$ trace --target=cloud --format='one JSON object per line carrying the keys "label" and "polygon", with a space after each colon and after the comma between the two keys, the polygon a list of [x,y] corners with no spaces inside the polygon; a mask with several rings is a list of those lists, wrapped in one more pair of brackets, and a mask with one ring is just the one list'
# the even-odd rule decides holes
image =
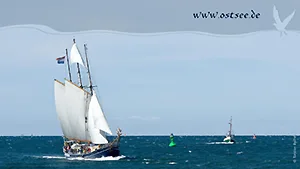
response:
{"label": "cloud", "polygon": [[131,119],[140,120],[149,121],[156,120],[160,120],[160,117],[154,117],[156,116],[151,117],[147,117],[137,116],[132,116],[128,118]]}

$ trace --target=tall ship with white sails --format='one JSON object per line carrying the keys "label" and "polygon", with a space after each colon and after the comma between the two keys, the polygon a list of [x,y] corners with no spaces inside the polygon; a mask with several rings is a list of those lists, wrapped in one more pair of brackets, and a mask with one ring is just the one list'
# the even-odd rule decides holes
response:
{"label": "tall ship with white sails", "polygon": [[234,136],[232,133],[232,118],[231,116],[229,124],[230,126],[229,131],[225,138],[224,137],[223,142],[225,142],[231,144],[235,143]]}
{"label": "tall ship with white sails", "polygon": [[[103,111],[97,97],[92,81],[87,54],[87,45],[84,43],[85,58],[86,60],[84,64],[82,57],[75,41],[73,38],[73,43],[69,56],[66,48],[66,55],[56,59],[58,64],[67,64],[69,79],[65,78],[63,82],[62,82],[54,78],[54,90],[56,110],[60,124],[64,137],[64,143],[63,150],[64,154],[67,158],[70,157],[97,158],[111,156],[115,157],[120,155],[119,145],[121,134],[121,130],[117,128],[117,137],[111,141],[108,141],[107,134],[113,135],[111,131]],[[72,81],[70,66],[75,64],[77,68],[78,84]],[[87,71],[88,81],[88,85],[84,86],[82,80],[81,73]],[[84,71],[80,70],[82,67]]]}

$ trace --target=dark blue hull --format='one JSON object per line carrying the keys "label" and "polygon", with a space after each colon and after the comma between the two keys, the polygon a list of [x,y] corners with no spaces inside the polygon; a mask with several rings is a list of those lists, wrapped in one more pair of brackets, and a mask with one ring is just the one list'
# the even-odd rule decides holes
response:
{"label": "dark blue hull", "polygon": [[65,156],[68,158],[78,158],[78,157],[90,159],[97,158],[106,157],[110,156],[115,157],[120,156],[120,152],[119,147],[118,145],[112,145],[114,146],[110,146],[99,149],[94,151],[90,153],[83,154],[79,154],[65,153]]}

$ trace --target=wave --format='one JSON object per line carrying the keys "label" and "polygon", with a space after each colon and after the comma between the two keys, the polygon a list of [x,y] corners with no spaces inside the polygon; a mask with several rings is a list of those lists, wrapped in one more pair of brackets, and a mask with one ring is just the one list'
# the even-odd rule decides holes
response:
{"label": "wave", "polygon": [[208,144],[234,144],[231,142],[208,142],[210,143],[205,143]]}
{"label": "wave", "polygon": [[117,161],[126,157],[127,156],[120,155],[122,156],[113,157],[111,156],[98,158],[92,159],[78,158],[66,158],[69,160],[77,160],[92,161]]}
{"label": "wave", "polygon": [[93,161],[116,161],[124,158],[127,156],[122,155],[121,156],[113,157],[112,156],[97,158],[93,159],[77,158],[67,158],[63,156],[32,156],[36,158],[52,159],[61,159],[74,160],[78,160]]}
{"label": "wave", "polygon": [[[115,34],[119,35],[136,36],[160,36],[178,34],[182,34],[180,35],[187,34],[192,34],[209,36],[216,37],[243,37],[265,32],[273,32],[277,30],[273,29],[275,30],[266,30],[250,32],[249,33],[235,34],[230,35],[226,34],[217,34],[205,32],[195,31],[177,31],[163,32],[143,33],[139,33],[125,32],[109,30],[89,30],[73,32],[62,32],[45,25],[31,24],[24,24],[22,25],[14,25],[10,26],[0,27],[0,31],[8,29],[21,29],[19,28],[26,29],[33,29],[42,32],[46,34],[57,35],[69,35],[90,34],[100,34],[98,33],[107,34]],[[292,30],[288,30],[288,32],[294,32],[299,33],[300,31]]]}

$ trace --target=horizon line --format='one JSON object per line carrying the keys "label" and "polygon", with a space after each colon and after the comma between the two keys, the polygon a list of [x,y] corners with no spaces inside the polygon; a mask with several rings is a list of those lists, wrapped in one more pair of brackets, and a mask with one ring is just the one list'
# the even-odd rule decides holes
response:
{"label": "horizon line", "polygon": [[[63,137],[63,135],[37,135],[31,134],[33,135],[0,135],[0,137]],[[157,137],[165,136],[169,136],[169,134],[127,134],[121,136],[123,137],[130,136],[128,137],[134,136],[138,136],[136,137],[143,136],[149,137],[147,136],[159,136]],[[178,135],[173,133],[174,136],[188,136],[186,137],[193,136],[208,136],[212,137],[217,136],[226,136],[224,135],[218,134],[212,135],[206,134],[202,135],[196,134],[178,134]],[[300,134],[255,134],[257,136],[300,136]],[[234,134],[234,136],[253,136],[254,134]],[[113,137],[118,136],[116,135],[108,135],[106,136]]]}

